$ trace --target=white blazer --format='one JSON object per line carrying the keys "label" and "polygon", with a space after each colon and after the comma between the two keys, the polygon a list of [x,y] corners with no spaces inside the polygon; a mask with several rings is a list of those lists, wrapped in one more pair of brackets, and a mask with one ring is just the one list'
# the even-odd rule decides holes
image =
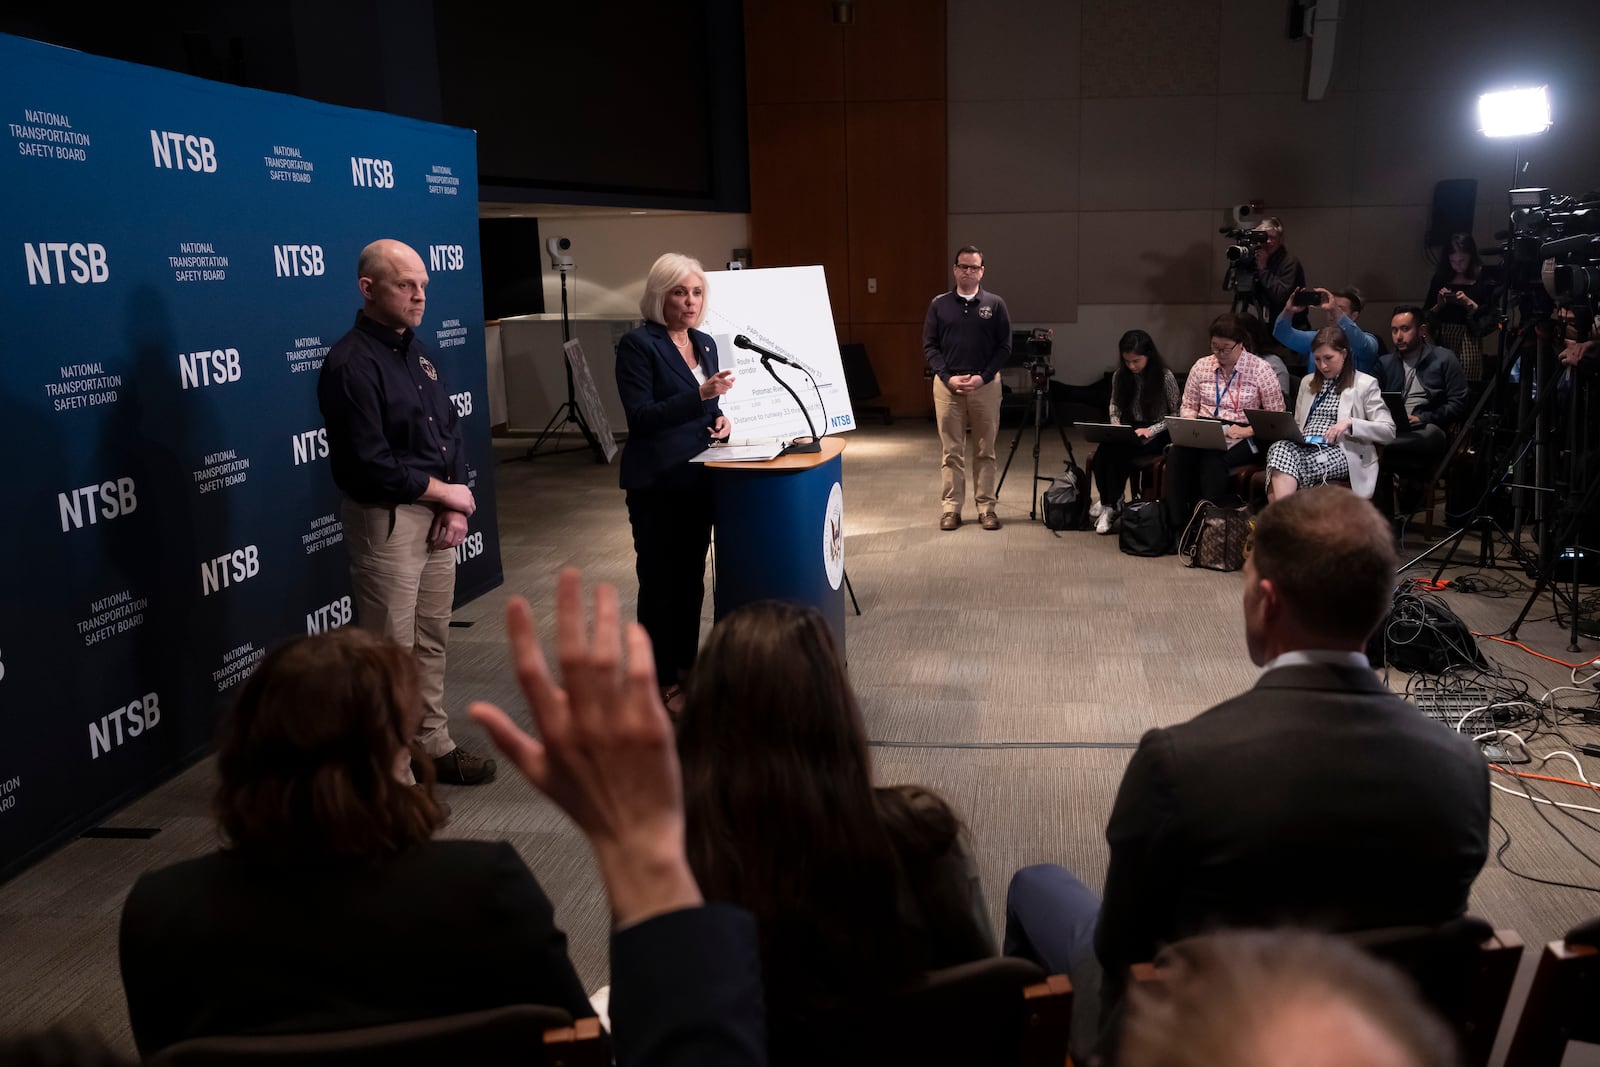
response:
{"label": "white blazer", "polygon": [[[1392,442],[1397,434],[1393,419],[1382,398],[1380,385],[1373,376],[1356,371],[1352,385],[1339,393],[1336,423],[1350,419],[1352,425],[1340,442],[1349,460],[1351,490],[1365,498],[1371,498],[1376,486],[1379,461],[1375,446]],[[1297,424],[1304,429],[1315,395],[1316,375],[1308,373],[1302,381],[1296,402],[1295,415]]]}

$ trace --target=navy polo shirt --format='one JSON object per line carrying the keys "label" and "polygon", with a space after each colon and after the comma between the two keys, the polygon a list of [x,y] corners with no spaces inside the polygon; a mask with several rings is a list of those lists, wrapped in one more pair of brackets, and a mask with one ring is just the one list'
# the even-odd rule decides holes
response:
{"label": "navy polo shirt", "polygon": [[430,477],[452,483],[466,482],[466,465],[458,416],[428,350],[409,328],[400,333],[358,312],[354,327],[329,349],[318,378],[318,402],[326,424],[332,475],[342,493],[361,504],[387,505],[414,503],[425,491]]}

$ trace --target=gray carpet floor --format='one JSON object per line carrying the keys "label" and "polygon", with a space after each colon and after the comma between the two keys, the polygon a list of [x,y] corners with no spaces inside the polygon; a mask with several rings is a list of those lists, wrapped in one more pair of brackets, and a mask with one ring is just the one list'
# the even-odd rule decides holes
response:
{"label": "gray carpet floor", "polygon": [[[1107,858],[1102,828],[1132,747],[1147,728],[1178,722],[1251,685],[1256,674],[1243,648],[1239,575],[1184,569],[1175,557],[1142,559],[1121,555],[1114,538],[1085,533],[1054,535],[1028,518],[1032,440],[1025,434],[1001,493],[1002,531],[938,531],[938,444],[930,422],[911,420],[851,433],[845,454],[846,560],[862,614],[847,623],[849,668],[863,706],[880,782],[920,782],[949,798],[970,830],[996,930],[1009,875],[1020,866],[1044,860],[1066,864],[1098,890]],[[96,1031],[125,1053],[133,1051],[116,960],[116,928],[122,900],[140,872],[202,853],[218,844],[207,810],[215,776],[208,758],[106,821],[108,825],[159,827],[151,840],[76,839],[0,888],[0,1033],[17,1033],[69,1020]],[[486,744],[464,714],[470,699],[494,700],[526,721],[505,654],[501,613],[505,593],[526,594],[547,633],[555,573],[565,565],[580,566],[587,580],[615,583],[631,617],[634,586],[630,533],[615,471],[578,452],[522,461],[526,441],[502,441],[496,475],[505,586],[456,613],[447,696],[457,739],[482,750]],[[607,914],[593,864],[581,837],[559,812],[504,766],[499,780],[485,787],[443,789],[455,815],[446,836],[510,840],[553,900],[580,975],[591,989],[606,983]],[[1513,838],[1505,863],[1532,876],[1600,888],[1600,849],[1600,818],[1549,813],[1569,844],[1524,800],[1496,793],[1493,810]],[[1517,933],[1534,949],[1600,909],[1598,893],[1515,878],[1492,859],[1473,890],[1473,912]],[[1444,599],[1476,630],[1496,633],[1514,617],[1526,593],[1500,599],[1446,592]],[[1536,695],[1570,682],[1569,671],[1511,647],[1484,641],[1488,658],[1526,676]],[[1564,633],[1543,621],[1526,623],[1520,637],[1531,647],[1561,659],[1592,657],[1596,641],[1571,658]],[[1060,472],[1060,439],[1045,434],[1041,474]],[[1552,785],[1561,798],[1600,807],[1592,793]],[[1600,728],[1562,727],[1571,741],[1600,741]],[[1562,746],[1548,734],[1532,742],[1537,753]],[[1552,762],[1548,773],[1570,778],[1571,763]],[[1002,463],[1014,431],[1001,433]],[[1551,614],[1547,597],[1533,616]],[[1457,560],[1477,556],[1475,542]]]}

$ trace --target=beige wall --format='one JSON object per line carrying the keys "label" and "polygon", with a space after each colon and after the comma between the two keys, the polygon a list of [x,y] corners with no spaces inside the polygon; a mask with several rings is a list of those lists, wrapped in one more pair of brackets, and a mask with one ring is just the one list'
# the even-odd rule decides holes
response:
{"label": "beige wall", "polygon": [[[742,214],[700,214],[688,215],[608,216],[540,219],[541,241],[558,235],[571,238],[575,269],[568,277],[569,308],[573,314],[638,318],[638,304],[649,268],[660,253],[676,251],[698,258],[708,271],[724,269],[733,249],[748,247],[748,218]],[[540,249],[546,312],[559,315],[561,308],[560,276],[549,268],[549,259]]]}
{"label": "beige wall", "polygon": [[1148,329],[1174,366],[1185,367],[1205,351],[1205,324],[1230,301],[1221,290],[1224,243],[1217,233],[1227,206],[1258,197],[1286,223],[1286,243],[1305,265],[1310,285],[1360,285],[1370,304],[1363,323],[1375,332],[1386,325],[1390,306],[1420,299],[1432,270],[1422,247],[1434,182],[1451,177],[1479,180],[1475,233],[1483,245],[1503,226],[1514,148],[1476,133],[1476,94],[1509,84],[1551,84],[1556,127],[1522,148],[1530,167],[1516,182],[1577,194],[1600,186],[1600,35],[1586,6],[1551,0],[1455,0],[1345,0],[1329,94],[1318,103],[1303,100],[1307,42],[1287,40],[1285,0],[951,0],[947,5],[949,188],[948,243],[980,245],[992,261],[984,283],[1006,298],[1018,326],[1052,326],[1059,377],[1068,382],[1090,382],[1114,362],[1116,338],[1129,327]]}

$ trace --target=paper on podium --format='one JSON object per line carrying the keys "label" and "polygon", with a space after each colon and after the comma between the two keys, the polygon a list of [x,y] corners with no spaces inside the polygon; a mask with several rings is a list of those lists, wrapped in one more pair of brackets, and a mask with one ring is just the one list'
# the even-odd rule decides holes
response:
{"label": "paper on podium", "polygon": [[775,439],[768,441],[743,441],[735,443],[715,443],[696,456],[692,457],[691,462],[760,462],[776,458],[786,446],[786,442]]}

